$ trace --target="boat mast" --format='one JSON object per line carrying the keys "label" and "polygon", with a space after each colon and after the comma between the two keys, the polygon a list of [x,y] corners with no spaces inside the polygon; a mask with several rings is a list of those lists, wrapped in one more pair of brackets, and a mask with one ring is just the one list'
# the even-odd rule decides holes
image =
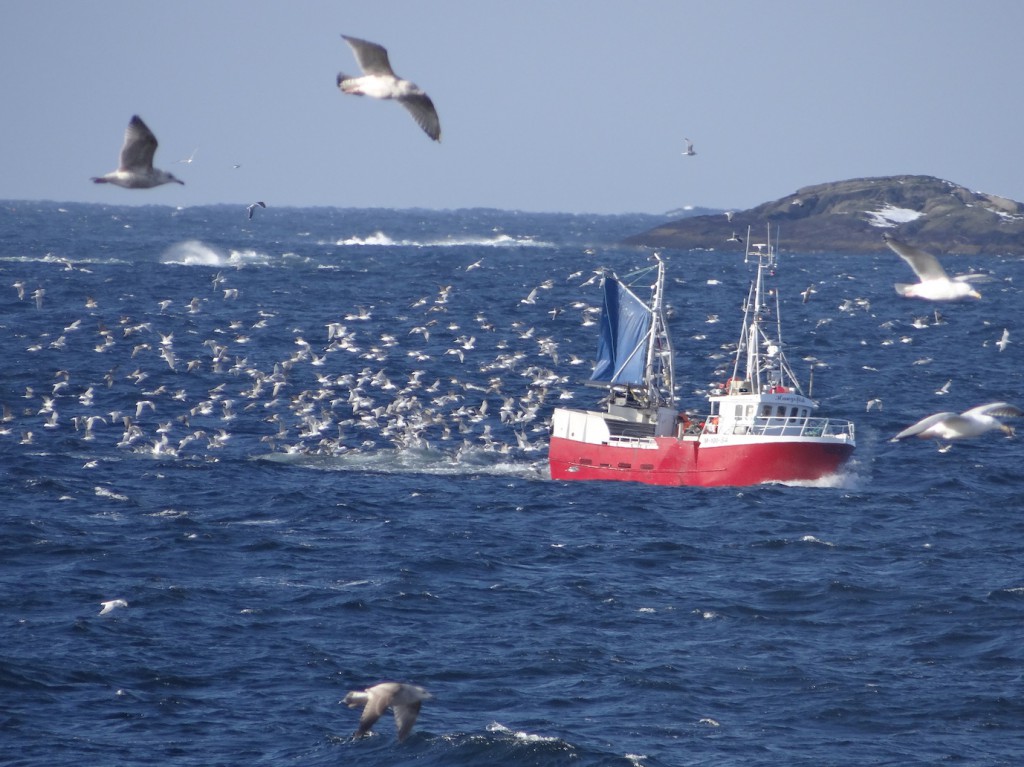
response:
{"label": "boat mast", "polygon": [[752,393],[759,394],[761,389],[761,339],[763,334],[761,328],[762,315],[766,308],[763,297],[763,273],[766,266],[769,267],[773,264],[774,252],[772,248],[769,229],[767,243],[750,243],[751,230],[748,226],[745,260],[757,259],[756,275],[748,296],[745,317],[750,323],[746,325],[744,336],[740,341],[746,345],[746,378],[750,383]]}
{"label": "boat mast", "polygon": [[651,326],[648,342],[645,372],[649,396],[653,404],[672,406],[675,400],[673,352],[663,310],[665,264],[659,253],[654,253],[657,264],[657,278],[652,290],[651,313]]}
{"label": "boat mast", "polygon": [[[776,267],[778,230],[776,234],[776,243],[773,247],[769,225],[766,243],[750,243],[750,228],[748,227],[745,261],[757,259],[757,270],[755,278],[751,285],[744,311],[744,323],[734,368],[734,379],[738,374],[740,360],[745,352],[746,362],[745,379],[750,381],[751,393],[758,394],[762,393],[762,373],[768,373],[768,384],[789,386],[802,393],[799,382],[790,367],[783,350],[781,327],[780,301],[777,291],[775,295],[775,337],[771,338],[764,331],[763,320],[774,309],[766,303],[772,291],[766,293],[764,284],[765,272]],[[762,345],[766,351],[762,353]]]}

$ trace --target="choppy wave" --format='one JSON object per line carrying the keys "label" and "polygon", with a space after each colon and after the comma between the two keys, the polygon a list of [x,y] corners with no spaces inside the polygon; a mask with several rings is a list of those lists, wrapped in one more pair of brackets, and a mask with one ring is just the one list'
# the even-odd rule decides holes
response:
{"label": "choppy wave", "polygon": [[232,249],[226,250],[198,240],[187,240],[168,247],[162,254],[160,259],[162,263],[190,266],[233,267],[271,264],[273,260],[271,256],[253,249],[236,250]]}
{"label": "choppy wave", "polygon": [[444,238],[423,240],[395,239],[383,232],[379,231],[364,237],[354,236],[337,240],[333,244],[339,246],[365,246],[431,248],[471,248],[475,247],[496,248],[517,248],[521,247],[544,248],[556,248],[555,243],[544,241],[528,236],[516,236],[501,234],[486,237],[472,236],[449,236]]}

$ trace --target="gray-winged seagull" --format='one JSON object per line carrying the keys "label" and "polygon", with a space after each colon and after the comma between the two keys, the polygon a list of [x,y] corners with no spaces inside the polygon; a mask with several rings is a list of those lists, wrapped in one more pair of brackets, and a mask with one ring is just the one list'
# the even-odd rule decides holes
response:
{"label": "gray-winged seagull", "polygon": [[422,701],[429,699],[433,696],[420,686],[393,682],[384,682],[368,688],[364,691],[350,691],[342,701],[352,709],[363,705],[363,710],[355,737],[360,737],[368,733],[387,708],[392,708],[396,724],[398,741],[403,741],[409,734],[418,716]]}
{"label": "gray-winged seagull", "polygon": [[363,75],[354,77],[341,73],[337,75],[337,86],[344,94],[363,95],[378,99],[394,99],[409,111],[420,127],[435,141],[440,141],[441,132],[438,115],[430,98],[416,84],[396,76],[390,65],[387,50],[378,44],[349,36],[341,35],[352,48]]}
{"label": "gray-winged seagull", "polygon": [[980,298],[981,294],[968,283],[973,280],[983,280],[988,279],[987,275],[960,275],[950,278],[935,257],[931,254],[902,242],[885,233],[883,238],[888,246],[910,265],[921,282],[914,284],[898,283],[894,286],[898,294],[907,297],[914,297],[930,300],[953,300],[965,298]]}
{"label": "gray-winged seagull", "polygon": [[124,141],[120,154],[118,169],[102,176],[91,178],[96,183],[108,183],[127,188],[151,188],[167,183],[185,184],[170,173],[153,167],[153,158],[158,145],[156,137],[137,114],[131,118],[125,133]]}
{"label": "gray-winged seagull", "polygon": [[942,440],[951,440],[975,437],[992,430],[1000,429],[1010,436],[1014,433],[1013,428],[999,421],[997,417],[1018,417],[1024,414],[1024,410],[1007,402],[993,402],[970,409],[960,414],[949,412],[938,413],[925,418],[894,436],[891,441],[898,441],[907,437],[916,436],[920,438],[936,438]]}

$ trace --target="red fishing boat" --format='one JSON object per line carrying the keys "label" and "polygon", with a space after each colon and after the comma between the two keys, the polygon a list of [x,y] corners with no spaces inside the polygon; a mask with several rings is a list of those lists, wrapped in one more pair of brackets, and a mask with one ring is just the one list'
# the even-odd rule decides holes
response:
{"label": "red fishing boat", "polygon": [[[702,486],[743,486],[761,483],[815,480],[837,473],[855,450],[855,432],[852,422],[817,415],[818,403],[803,391],[782,350],[778,293],[765,289],[765,280],[775,272],[777,243],[773,248],[770,229],[766,243],[751,243],[747,234],[746,259],[756,262],[756,273],[743,309],[743,324],[730,378],[709,392],[707,410],[698,416],[677,408],[673,376],[673,354],[663,312],[665,264],[657,255],[655,265],[622,279],[611,273],[603,277],[604,298],[597,362],[590,382],[607,389],[603,410],[554,409],[548,453],[551,476],[557,480],[619,480],[661,485]],[[639,298],[631,289],[654,274],[650,303]]]}

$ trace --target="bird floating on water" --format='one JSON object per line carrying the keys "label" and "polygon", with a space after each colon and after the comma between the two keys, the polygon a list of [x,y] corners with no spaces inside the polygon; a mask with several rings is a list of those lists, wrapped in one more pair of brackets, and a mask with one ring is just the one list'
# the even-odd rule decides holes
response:
{"label": "bird floating on water", "polygon": [[108,183],[130,189],[143,188],[150,188],[173,182],[184,185],[185,184],[171,173],[153,167],[153,158],[158,145],[156,137],[137,114],[131,118],[127,128],[119,159],[119,165],[116,170],[99,177],[92,177],[94,183]]}
{"label": "bird floating on water", "polygon": [[363,691],[350,691],[342,701],[352,709],[363,705],[363,710],[355,737],[365,736],[389,706],[393,711],[397,729],[397,738],[401,742],[408,736],[418,716],[423,701],[434,697],[421,686],[394,682],[385,682],[370,687]]}
{"label": "bird floating on water", "polygon": [[994,402],[975,407],[960,414],[949,412],[942,412],[927,417],[897,434],[890,440],[894,442],[913,436],[921,438],[936,438],[942,440],[954,440],[975,437],[990,431],[998,429],[1010,436],[1014,434],[1014,428],[999,421],[999,417],[1018,417],[1024,414],[1024,410],[1007,402]]}
{"label": "bird floating on water", "polygon": [[970,281],[987,279],[987,275],[967,274],[950,278],[936,258],[932,254],[898,240],[885,233],[883,238],[889,247],[910,265],[920,281],[915,284],[895,283],[896,292],[905,297],[914,297],[930,300],[953,300],[965,298],[980,298],[981,294],[970,285]]}
{"label": "bird floating on water", "polygon": [[350,76],[340,72],[337,77],[337,86],[344,94],[363,95],[378,99],[394,99],[409,111],[419,126],[435,141],[440,141],[441,131],[439,120],[435,107],[429,96],[413,83],[397,76],[391,67],[386,49],[378,44],[342,34],[343,39],[350,45],[363,72],[363,76]]}

